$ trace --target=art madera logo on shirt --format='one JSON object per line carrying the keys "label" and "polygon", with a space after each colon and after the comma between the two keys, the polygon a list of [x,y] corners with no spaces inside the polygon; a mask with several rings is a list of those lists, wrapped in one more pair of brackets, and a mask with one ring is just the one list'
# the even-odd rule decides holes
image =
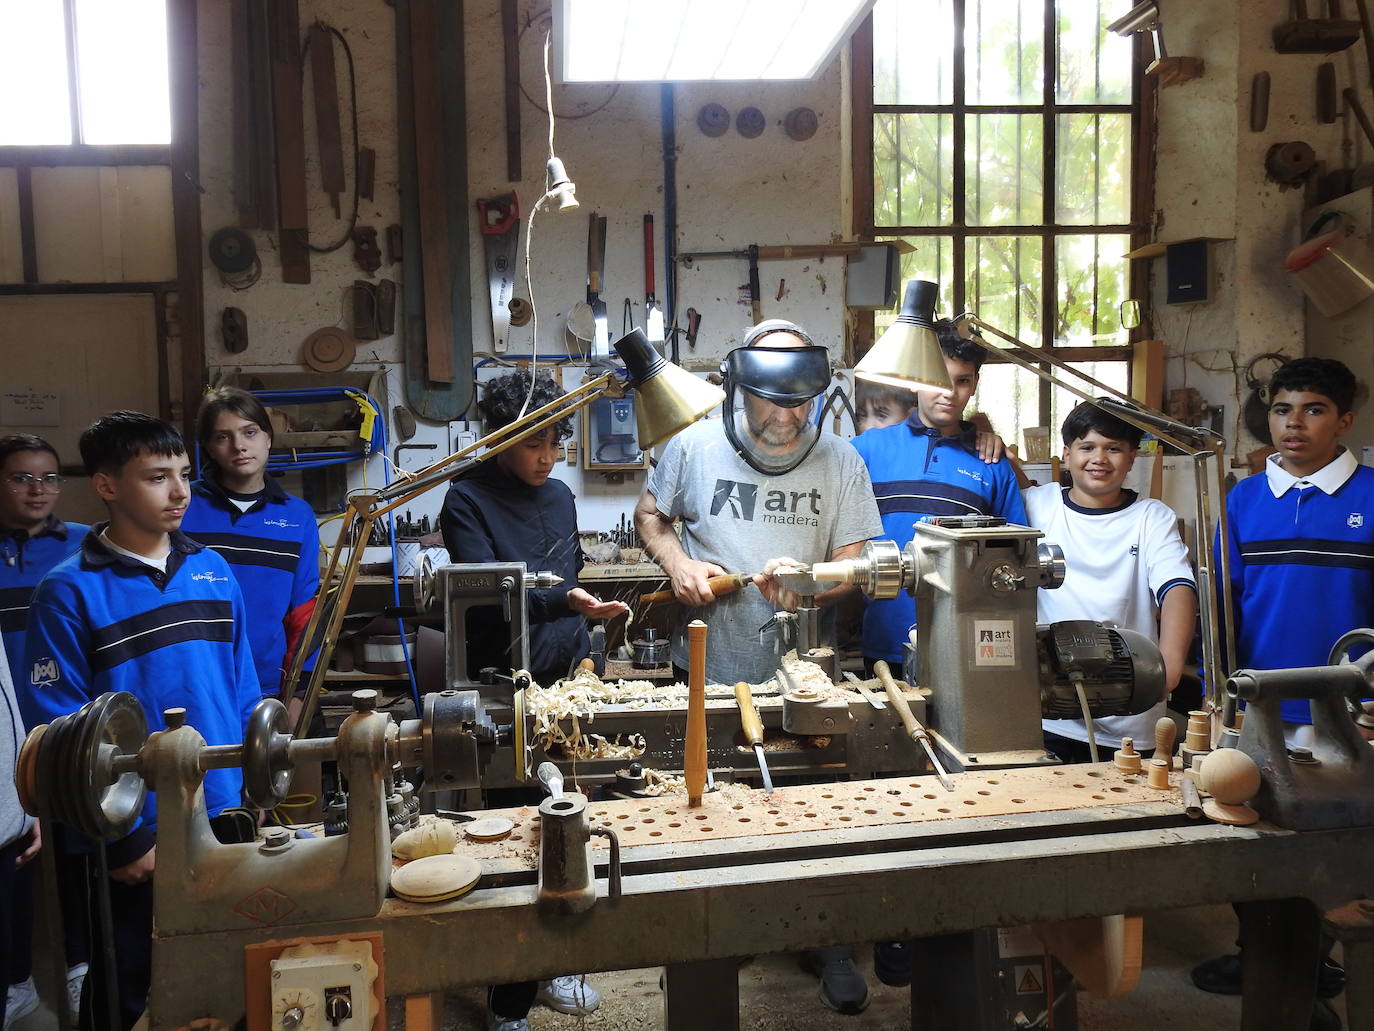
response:
{"label": "art madera logo on shirt", "polygon": [[814,487],[809,491],[773,489],[760,490],[756,484],[720,478],[716,480],[710,512],[713,517],[727,513],[734,518],[746,521],[780,524],[819,526],[821,492]]}

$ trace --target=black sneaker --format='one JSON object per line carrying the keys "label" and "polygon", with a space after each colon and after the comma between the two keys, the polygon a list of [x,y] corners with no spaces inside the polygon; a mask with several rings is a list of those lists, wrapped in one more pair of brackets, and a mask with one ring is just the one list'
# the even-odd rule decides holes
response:
{"label": "black sneaker", "polygon": [[909,986],[912,979],[912,950],[910,941],[874,942],[873,961],[875,974],[881,983],[888,986],[901,988]]}
{"label": "black sneaker", "polygon": [[[1200,963],[1191,970],[1191,977],[1196,987],[1209,993],[1227,995],[1239,995],[1242,991],[1242,957],[1238,954],[1227,954]],[[1317,977],[1316,994],[1319,999],[1330,999],[1342,993],[1345,987],[1345,972],[1342,966],[1327,958],[1322,960]]]}
{"label": "black sneaker", "polygon": [[866,1009],[870,1001],[870,997],[866,982],[853,961],[851,948],[846,947],[832,947],[807,951],[802,954],[803,968],[820,976],[820,999],[826,1006],[844,1015],[856,1015]]}

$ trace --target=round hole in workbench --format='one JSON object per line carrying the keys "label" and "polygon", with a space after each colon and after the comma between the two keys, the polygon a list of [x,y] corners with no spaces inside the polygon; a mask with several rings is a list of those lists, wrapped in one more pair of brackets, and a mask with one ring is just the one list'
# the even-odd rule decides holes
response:
{"label": "round hole in workbench", "polygon": [[645,817],[647,818],[642,818],[640,822],[643,824],[654,824],[654,819],[650,817]]}
{"label": "round hole in workbench", "polygon": [[1011,801],[1015,804],[1025,804],[1025,799],[1019,798],[1012,798]]}
{"label": "round hole in workbench", "polygon": [[937,809],[937,812],[944,814],[952,813],[950,809],[941,807]]}
{"label": "round hole in workbench", "polygon": [[839,817],[840,822],[851,822],[853,817],[846,815]]}
{"label": "round hole in workbench", "polygon": [[910,807],[914,804],[909,801],[903,801],[899,804],[904,807]]}
{"label": "round hole in workbench", "polygon": [[893,789],[888,789],[887,794],[894,796],[900,795],[901,791]]}
{"label": "round hole in workbench", "polygon": [[768,815],[772,815],[774,816],[779,815],[779,810],[773,809],[768,811]]}
{"label": "round hole in workbench", "polygon": [[863,790],[867,792],[873,792],[877,790],[875,786],[865,786]]}
{"label": "round hole in workbench", "polygon": [[976,800],[972,799],[963,799],[963,804],[970,806],[976,805],[977,804]]}
{"label": "round hole in workbench", "polygon": [[668,825],[671,828],[680,828],[682,823],[677,822],[673,822]]}
{"label": "round hole in workbench", "polygon": [[677,815],[675,810],[667,810],[663,812],[665,816],[672,816]]}
{"label": "round hole in workbench", "polygon": [[806,818],[816,818],[817,814],[813,812],[807,812],[802,815]]}
{"label": "round hole in workbench", "polygon": [[820,796],[824,799],[830,799],[834,797],[833,794],[825,793]]}
{"label": "round hole in workbench", "polygon": [[662,835],[662,831],[651,831],[648,836],[654,837],[658,837]]}
{"label": "round hole in workbench", "polygon": [[987,779],[986,783],[993,786],[1000,784],[1000,781],[995,779]]}
{"label": "round hole in workbench", "polygon": [[1065,771],[1061,769],[1055,769],[1051,771],[1053,775],[1060,776],[1065,776]]}
{"label": "round hole in workbench", "polygon": [[646,813],[650,811],[650,809],[646,807],[641,807],[638,811],[642,813]]}
{"label": "round hole in workbench", "polygon": [[616,819],[621,820],[626,820],[629,818],[628,814],[617,814]]}
{"label": "round hole in workbench", "polygon": [[512,834],[509,840],[516,841],[522,840],[522,836],[519,834]]}
{"label": "round hole in workbench", "polygon": [[703,821],[709,818],[704,814],[697,814],[694,818],[699,821]]}
{"label": "round hole in workbench", "polygon": [[1111,791],[1119,793],[1124,793],[1127,789],[1123,787],[1119,786],[1112,786],[1110,789]]}
{"label": "round hole in workbench", "polygon": [[1095,800],[1105,800],[1106,796],[1101,794],[1093,794],[1091,797]]}
{"label": "round hole in workbench", "polygon": [[1103,776],[1102,772],[1098,771],[1089,771],[1086,775],[1092,778],[1099,778]]}
{"label": "round hole in workbench", "polygon": [[833,810],[839,811],[845,807],[839,805],[835,805],[830,807]]}
{"label": "round hole in workbench", "polygon": [[877,815],[877,810],[873,809],[866,809],[864,811],[866,815]]}
{"label": "round hole in workbench", "polygon": [[738,819],[740,823],[748,823],[752,820],[748,817],[740,817]]}
{"label": "round hole in workbench", "polygon": [[1087,785],[1079,783],[1074,783],[1072,786],[1077,789],[1085,789]]}
{"label": "round hole in workbench", "polygon": [[908,786],[912,788],[918,788],[922,786],[921,784],[917,783],[912,783],[908,785]]}
{"label": "round hole in workbench", "polygon": [[935,794],[928,793],[923,795],[923,799],[924,798],[928,800],[933,800],[937,798]]}
{"label": "round hole in workbench", "polygon": [[698,829],[702,832],[710,832],[714,829],[708,825],[704,825]]}
{"label": "round hole in workbench", "polygon": [[981,796],[990,796],[991,792],[984,790],[980,790],[976,793]]}
{"label": "round hole in workbench", "polygon": [[787,821],[778,821],[774,823],[776,827],[784,828],[788,826]]}
{"label": "round hole in workbench", "polygon": [[735,804],[731,806],[732,810],[740,811],[744,808],[742,804]]}

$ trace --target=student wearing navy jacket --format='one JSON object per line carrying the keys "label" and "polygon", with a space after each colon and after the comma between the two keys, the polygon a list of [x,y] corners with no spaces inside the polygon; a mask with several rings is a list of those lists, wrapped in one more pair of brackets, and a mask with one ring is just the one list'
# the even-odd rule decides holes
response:
{"label": "student wearing navy jacket", "polygon": [[[21,709],[29,727],[50,722],[107,692],[130,691],[141,704],[151,730],[161,729],[164,710],[184,706],[187,720],[211,745],[241,744],[249,715],[261,696],[248,642],[243,598],[225,560],[178,531],[190,496],[190,467],[179,432],[167,424],[142,413],[123,411],[99,419],[81,435],[80,452],[96,493],[106,504],[110,521],[92,527],[80,550],[57,565],[39,585],[30,607]],[[156,795],[149,792],[139,825],[125,837],[108,844],[110,910],[116,955],[115,972],[93,965],[82,992],[82,1027],[105,1031],[104,1007],[90,1004],[104,997],[103,980],[112,973],[117,981],[120,1029],[127,1031],[144,1011],[150,978]],[[206,812],[213,818],[239,805],[242,779],[239,769],[208,770],[203,783]],[[231,816],[211,823],[227,841]],[[98,927],[98,906],[91,920]]]}
{"label": "student wearing navy jacket", "polygon": [[[38,583],[52,567],[78,549],[89,527],[78,523],[64,523],[53,514],[63,486],[56,449],[46,440],[28,433],[0,437],[0,631],[15,692],[28,678],[21,678],[29,605]],[[4,916],[0,939],[8,939],[0,972],[7,977],[5,1027],[37,1008],[39,1000],[31,977],[32,867],[10,862],[9,853],[0,849],[0,886],[0,915]],[[85,975],[87,958],[84,907],[72,904],[81,895],[83,859],[62,852],[62,892],[69,987],[79,999],[80,983]],[[7,846],[21,857],[38,851],[40,836],[37,826],[26,820],[22,834]],[[9,713],[22,736],[17,710]]]}
{"label": "student wearing navy jacket", "polygon": [[[314,513],[306,502],[287,493],[265,473],[273,436],[268,415],[257,397],[246,391],[226,386],[207,393],[197,416],[197,437],[202,450],[203,476],[191,485],[191,498],[181,530],[228,561],[245,599],[249,614],[248,634],[263,696],[275,696],[312,612],[319,583],[319,533]],[[303,668],[313,668],[308,658]]]}

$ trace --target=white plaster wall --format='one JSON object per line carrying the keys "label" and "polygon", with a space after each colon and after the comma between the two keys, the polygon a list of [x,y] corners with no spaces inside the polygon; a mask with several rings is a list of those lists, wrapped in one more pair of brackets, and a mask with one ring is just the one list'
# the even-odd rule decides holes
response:
{"label": "white plaster wall", "polygon": [[[842,200],[841,63],[837,58],[815,83],[679,85],[676,110],[679,248],[722,250],[757,244],[825,243],[842,234],[848,222]],[[624,85],[599,112],[558,122],[556,147],[577,187],[581,210],[561,215],[548,208],[534,221],[532,273],[540,354],[565,352],[564,324],[572,305],[585,297],[587,214],[594,210],[609,217],[605,289],[613,340],[620,333],[623,299],[631,299],[637,324],[643,321],[644,290],[642,220],[646,212],[655,215],[658,298],[666,301],[660,90],[657,85]],[[272,234],[253,233],[265,266],[262,280],[248,291],[231,292],[208,263],[205,279],[206,355],[210,366],[299,369],[302,340],[321,325],[351,325],[349,285],[363,274],[353,264],[350,245],[332,255],[312,255],[311,285],[282,284]],[[474,201],[516,189],[525,215],[543,192],[548,151],[546,115],[522,99],[522,182],[507,182],[499,0],[469,0],[464,4],[474,353],[490,352],[492,337],[484,259]],[[375,196],[360,209],[359,223],[383,229],[398,221],[394,12],[381,0],[300,0],[302,27],[318,16],[348,36],[359,75],[360,139],[378,153]],[[232,191],[230,30],[228,4],[200,0],[202,218],[206,236],[233,221]],[[791,317],[839,355],[844,331],[842,260],[767,262],[761,268],[764,316]],[[750,308],[738,295],[748,273],[744,262],[725,258],[680,271],[677,311],[695,307],[703,318],[695,351],[682,347],[683,364],[700,369],[714,367],[751,323]],[[615,486],[569,465],[556,472],[577,492],[583,527],[606,527],[631,510],[644,484],[640,473]],[[542,50],[547,4],[521,3],[521,76],[528,92],[543,105]],[[696,127],[697,110],[707,102],[721,103],[733,114],[748,104],[762,109],[769,125],[761,137],[747,141],[732,129],[719,139],[707,139]],[[312,236],[330,240],[341,230],[318,183],[311,100],[307,84],[306,128]],[[395,337],[360,343],[355,368],[386,365],[392,405],[401,399],[400,342]],[[229,355],[220,341],[219,313],[227,305],[239,306],[247,314],[251,344],[244,354]],[[600,106],[610,91],[607,87],[554,85],[555,111],[576,114]],[[782,116],[802,104],[817,111],[820,129],[810,141],[794,143],[781,131]],[[432,442],[448,450],[458,428],[420,423],[414,443]],[[534,339],[533,326],[512,330],[509,354],[528,354]],[[413,515],[438,512],[441,491],[410,506]],[[441,452],[407,452],[400,463],[410,469]],[[406,269],[384,263],[379,274],[401,282]],[[375,458],[367,470],[369,483],[380,483],[384,469]],[[342,87],[345,63],[336,57]]]}
{"label": "white plaster wall", "polygon": [[[1166,341],[1168,387],[1195,386],[1209,401],[1225,405],[1225,430],[1235,453],[1242,455],[1259,445],[1239,424],[1240,369],[1257,354],[1277,350],[1295,356],[1305,353],[1302,294],[1283,272],[1284,256],[1300,239],[1306,191],[1269,182],[1262,164],[1270,145],[1293,140],[1307,141],[1330,169],[1342,162],[1343,115],[1334,125],[1321,125],[1316,118],[1315,85],[1317,66],[1328,59],[1336,63],[1338,87],[1354,84],[1369,98],[1362,44],[1332,56],[1275,53],[1272,44],[1272,27],[1290,16],[1288,0],[1217,0],[1206,4],[1167,0],[1161,4],[1169,53],[1200,57],[1207,63],[1204,78],[1159,91],[1155,228],[1158,240],[1167,241],[1205,235],[1232,239],[1212,246],[1214,299],[1206,304],[1166,306],[1163,261],[1154,262],[1151,312],[1156,333]],[[1262,70],[1272,76],[1267,129],[1255,134],[1248,128],[1252,77]],[[1354,160],[1369,152],[1353,121],[1345,131],[1354,142]]]}

